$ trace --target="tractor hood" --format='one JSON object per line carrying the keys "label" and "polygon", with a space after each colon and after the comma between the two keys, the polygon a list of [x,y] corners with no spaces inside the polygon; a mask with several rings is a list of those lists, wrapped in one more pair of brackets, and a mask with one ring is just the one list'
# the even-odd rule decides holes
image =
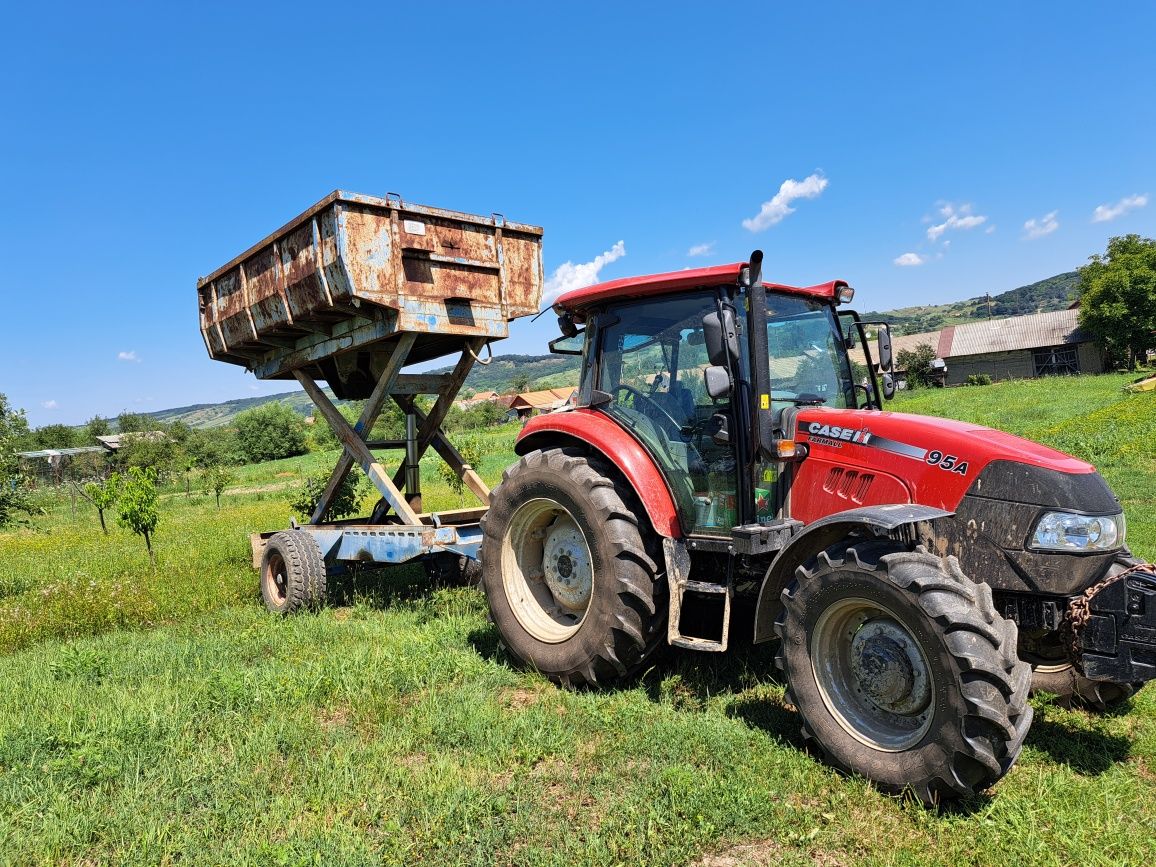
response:
{"label": "tractor hood", "polygon": [[[1112,496],[1092,465],[1058,451],[1023,438],[970,423],[913,414],[814,407],[798,410],[786,434],[807,445],[810,452],[803,465],[812,464],[808,476],[829,467],[859,467],[891,478],[906,488],[911,501],[954,511],[965,494],[994,499],[1009,499],[1053,506],[1058,499],[1069,499],[1062,489],[1074,487],[1073,496],[1088,497],[1088,483]],[[1092,512],[1106,504],[1102,495],[1084,509]],[[1080,504],[1068,502],[1063,505],[1075,508]],[[990,465],[994,472],[984,473]]]}

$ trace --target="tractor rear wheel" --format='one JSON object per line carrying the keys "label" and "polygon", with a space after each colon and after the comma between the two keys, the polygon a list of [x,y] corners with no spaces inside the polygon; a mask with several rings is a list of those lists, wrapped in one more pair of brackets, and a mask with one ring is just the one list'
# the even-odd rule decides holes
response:
{"label": "tractor rear wheel", "polygon": [[492,492],[489,510],[483,520],[482,581],[493,620],[514,662],[568,687],[604,685],[632,676],[645,664],[664,639],[667,611],[665,582],[661,581],[656,538],[635,495],[607,464],[576,449],[533,450],[506,472],[500,485]]}
{"label": "tractor rear wheel", "polygon": [[290,614],[302,608],[318,607],[324,600],[327,580],[326,567],[317,543],[309,533],[301,530],[290,530],[276,533],[265,544],[260,571],[260,581],[262,596],[268,610],[273,613]]}
{"label": "tractor rear wheel", "polygon": [[776,662],[788,678],[788,700],[801,712],[804,738],[817,745],[835,767],[869,778],[888,791],[912,790],[925,804],[973,794],[991,786],[1008,771],[1020,751],[1033,715],[1027,702],[1032,670],[1016,656],[1017,626],[996,614],[989,587],[964,577],[954,558],[942,559],[919,549],[914,552],[898,551],[885,543],[865,542],[831,548],[800,569],[782,595],[784,608],[775,627],[781,642]]}

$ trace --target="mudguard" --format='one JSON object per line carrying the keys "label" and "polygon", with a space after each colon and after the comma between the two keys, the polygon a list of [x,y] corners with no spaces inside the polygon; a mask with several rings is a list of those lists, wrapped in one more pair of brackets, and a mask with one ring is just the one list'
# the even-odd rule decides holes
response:
{"label": "mudguard", "polygon": [[900,528],[951,516],[952,512],[933,507],[916,504],[893,504],[863,507],[834,513],[811,523],[777,554],[770,566],[760,588],[755,618],[754,643],[764,642],[774,638],[774,621],[780,605],[780,594],[798,567],[813,556],[835,544],[856,530],[865,530],[877,537],[887,537]]}
{"label": "mudguard", "polygon": [[665,538],[681,538],[683,534],[674,500],[660,471],[642,445],[621,427],[601,413],[590,409],[581,408],[568,411],[548,413],[531,418],[521,432],[514,450],[520,456],[534,449],[573,444],[592,448],[600,453],[623,474],[641,501],[656,533]]}

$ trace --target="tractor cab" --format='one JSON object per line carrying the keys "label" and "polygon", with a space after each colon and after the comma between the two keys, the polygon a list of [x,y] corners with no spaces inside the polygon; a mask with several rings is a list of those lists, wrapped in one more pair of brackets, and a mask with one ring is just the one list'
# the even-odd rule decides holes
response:
{"label": "tractor cab", "polygon": [[[609,283],[565,294],[555,304],[564,336],[550,344],[554,352],[584,355],[582,382],[576,405],[608,414],[646,448],[674,499],[681,527],[688,536],[730,537],[734,526],[772,525],[787,518],[788,465],[806,452],[792,436],[795,411],[801,407],[823,406],[841,409],[878,408],[880,388],[870,364],[856,376],[847,351],[855,340],[866,341],[865,325],[855,313],[836,313],[836,305],[851,299],[854,291],[842,280],[805,288],[759,282],[757,252],[750,262]],[[884,324],[879,330],[884,351],[889,355],[889,334]],[[892,391],[889,372],[882,391]]]}

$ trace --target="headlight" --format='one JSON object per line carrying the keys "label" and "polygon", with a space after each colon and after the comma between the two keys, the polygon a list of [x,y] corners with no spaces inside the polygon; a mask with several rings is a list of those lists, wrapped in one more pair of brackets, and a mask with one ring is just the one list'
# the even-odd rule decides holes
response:
{"label": "headlight", "polygon": [[1041,517],[1036,526],[1030,546],[1035,549],[1063,551],[1097,551],[1114,549],[1124,544],[1125,524],[1123,514],[1104,516],[1090,516],[1061,512],[1048,512]]}

